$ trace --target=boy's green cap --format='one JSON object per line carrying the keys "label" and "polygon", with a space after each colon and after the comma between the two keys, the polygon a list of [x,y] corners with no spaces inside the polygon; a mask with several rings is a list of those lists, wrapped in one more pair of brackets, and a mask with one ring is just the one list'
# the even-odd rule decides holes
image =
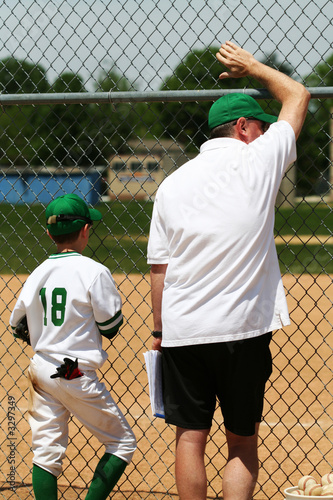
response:
{"label": "boy's green cap", "polygon": [[82,228],[86,223],[90,224],[94,221],[98,221],[102,218],[102,214],[97,209],[89,208],[85,201],[75,194],[66,194],[59,197],[50,202],[46,209],[46,222],[47,228],[51,235],[55,236],[65,234],[69,234]]}
{"label": "boy's green cap", "polygon": [[250,118],[250,117],[255,118],[264,122],[273,123],[277,121],[277,117],[273,115],[267,114],[263,111],[261,107],[254,98],[246,94],[236,93],[231,93],[225,95],[220,98],[211,106],[208,117],[208,125],[210,130],[220,125],[236,120],[241,117]]}

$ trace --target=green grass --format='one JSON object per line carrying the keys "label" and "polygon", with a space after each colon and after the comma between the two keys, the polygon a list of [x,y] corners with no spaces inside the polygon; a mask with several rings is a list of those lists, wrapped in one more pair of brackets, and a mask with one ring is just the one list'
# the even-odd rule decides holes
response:
{"label": "green grass", "polygon": [[[147,237],[152,210],[152,202],[124,202],[102,203],[97,207],[103,214],[103,220],[96,224],[89,240],[89,245],[84,252],[85,255],[92,257],[106,265],[113,272],[135,272],[146,273],[149,269],[146,260]],[[50,254],[54,252],[56,247],[46,233],[44,207],[40,205],[23,206],[19,205],[0,204],[0,273],[29,273]]]}
{"label": "green grass", "polygon": [[[152,210],[153,202],[135,201],[121,202],[115,201],[108,203],[101,203],[97,208],[103,213],[103,220],[96,225],[84,254],[94,258],[109,267],[111,272],[146,273],[150,270],[146,262],[147,241]],[[0,273],[29,273],[51,253],[55,251],[55,246],[45,232],[44,217],[44,207],[40,205],[18,205],[0,204]],[[312,204],[302,203],[294,208],[278,209],[276,215],[275,234],[283,236],[290,235],[325,235],[329,236],[333,234],[333,211],[331,207],[323,204]],[[281,272],[302,273],[333,273],[333,246],[324,244],[306,245],[291,245],[278,244],[277,248],[280,264]]]}
{"label": "green grass", "polygon": [[277,245],[277,251],[279,259],[280,269],[283,274],[286,273],[298,274],[309,273],[307,274],[333,273],[333,245],[291,245],[285,246],[281,245]]}
{"label": "green grass", "polygon": [[[291,236],[295,235],[304,236],[323,235],[328,237],[333,235],[333,210],[330,205],[322,204],[309,204],[304,202],[293,208],[280,209],[276,211],[275,223],[275,235],[284,236]],[[333,273],[333,246],[329,244],[305,244],[293,245],[292,243],[287,245],[277,244],[277,250],[281,273],[288,273],[297,274],[304,273],[314,274],[327,273]]]}
{"label": "green grass", "polygon": [[293,208],[289,208],[277,209],[275,217],[275,234],[284,235],[292,235],[296,234],[301,235],[311,235],[315,234],[320,235],[333,235],[333,208],[325,204],[309,204],[304,202]]}

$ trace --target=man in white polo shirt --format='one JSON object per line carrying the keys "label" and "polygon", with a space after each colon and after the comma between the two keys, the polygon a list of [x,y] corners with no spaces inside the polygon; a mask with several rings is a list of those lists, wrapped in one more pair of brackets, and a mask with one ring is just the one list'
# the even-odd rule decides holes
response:
{"label": "man in white polo shirt", "polygon": [[282,106],[278,117],[266,114],[252,97],[238,93],[225,95],[212,105],[208,119],[211,138],[201,146],[199,155],[164,180],[157,193],[152,217],[148,249],[148,262],[151,266],[152,303],[154,316],[153,349],[162,349],[165,411],[166,422],[177,426],[176,439],[176,481],[180,500],[206,500],[207,482],[204,460],[205,446],[211,425],[217,397],[223,415],[229,454],[223,477],[223,500],[249,500],[252,496],[258,475],[257,436],[262,413],[265,384],[271,372],[272,364],[269,346],[272,331],[290,323],[273,236],[275,201],[284,172],[296,158],[296,142],[306,115],[310,95],[304,87],[287,76],[257,61],[250,53],[230,42],[221,45],[217,58],[229,71],[221,73],[220,78],[250,76],[258,80]]}

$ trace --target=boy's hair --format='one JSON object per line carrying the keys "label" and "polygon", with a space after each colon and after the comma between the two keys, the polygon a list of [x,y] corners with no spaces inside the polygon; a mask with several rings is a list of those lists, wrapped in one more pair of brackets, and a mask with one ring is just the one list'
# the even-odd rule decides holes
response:
{"label": "boy's hair", "polygon": [[82,228],[78,230],[68,234],[54,235],[50,235],[53,241],[57,244],[72,243],[76,241],[79,236],[80,233]]}

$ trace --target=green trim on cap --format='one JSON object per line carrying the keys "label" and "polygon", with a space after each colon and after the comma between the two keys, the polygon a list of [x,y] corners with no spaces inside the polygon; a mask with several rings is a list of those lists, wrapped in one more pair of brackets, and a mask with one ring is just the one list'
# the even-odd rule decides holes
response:
{"label": "green trim on cap", "polygon": [[235,93],[231,93],[225,95],[220,98],[211,106],[208,117],[208,126],[210,130],[220,125],[236,120],[241,117],[249,118],[250,117],[255,118],[264,122],[273,123],[277,121],[277,117],[266,113],[263,110],[256,100],[247,94]]}

